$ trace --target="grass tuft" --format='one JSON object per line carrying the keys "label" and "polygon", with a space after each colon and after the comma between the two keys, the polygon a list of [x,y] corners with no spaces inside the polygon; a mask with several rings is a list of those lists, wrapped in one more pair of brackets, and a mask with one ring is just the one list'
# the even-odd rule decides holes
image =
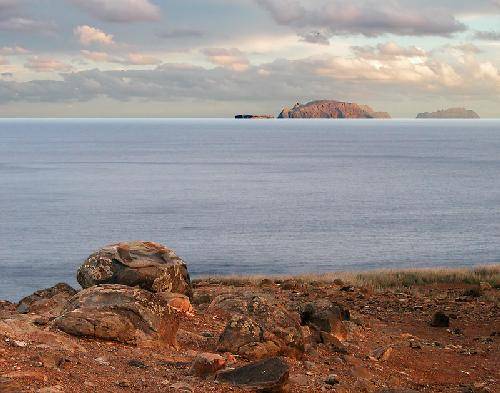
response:
{"label": "grass tuft", "polygon": [[426,285],[446,284],[477,285],[482,282],[488,283],[495,288],[500,288],[500,264],[493,265],[483,266],[472,268],[451,269],[447,268],[413,269],[403,270],[380,270],[357,272],[335,272],[320,274],[305,274],[294,276],[259,275],[243,276],[234,275],[226,276],[208,276],[199,278],[193,281],[212,281],[227,285],[242,286],[257,285],[264,279],[282,280],[291,279],[301,280],[306,283],[311,282],[331,283],[338,278],[347,284],[375,289],[404,288],[409,288]]}

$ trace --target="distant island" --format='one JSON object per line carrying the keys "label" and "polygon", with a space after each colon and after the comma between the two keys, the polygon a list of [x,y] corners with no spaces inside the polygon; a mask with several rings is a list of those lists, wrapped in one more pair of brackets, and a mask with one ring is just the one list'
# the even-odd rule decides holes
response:
{"label": "distant island", "polygon": [[271,115],[262,115],[244,114],[237,114],[239,115],[235,115],[235,119],[271,119],[275,117]]}
{"label": "distant island", "polygon": [[387,119],[392,117],[386,112],[377,112],[367,105],[362,105],[354,103],[350,103],[333,100],[318,100],[304,104],[296,103],[292,109],[284,108],[279,115],[278,118],[354,118],[361,119],[382,118]]}
{"label": "distant island", "polygon": [[477,113],[472,110],[468,110],[465,108],[448,108],[450,109],[440,110],[431,113],[427,112],[417,114],[417,119],[478,119],[481,117]]}

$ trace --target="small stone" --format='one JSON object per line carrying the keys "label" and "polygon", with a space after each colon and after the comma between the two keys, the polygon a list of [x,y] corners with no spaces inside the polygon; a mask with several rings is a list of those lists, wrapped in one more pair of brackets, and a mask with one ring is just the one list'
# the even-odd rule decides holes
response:
{"label": "small stone", "polygon": [[436,312],[434,315],[430,325],[434,327],[449,327],[449,316],[442,312]]}
{"label": "small stone", "polygon": [[217,354],[205,353],[200,353],[194,359],[190,369],[190,374],[201,377],[204,377],[208,375],[213,374],[220,370],[224,368],[226,364],[226,360],[221,356]]}
{"label": "small stone", "polygon": [[280,357],[276,357],[257,362],[254,362],[242,367],[237,368],[233,370],[220,372],[217,377],[218,380],[230,383],[234,385],[240,385],[257,389],[276,390],[281,388],[288,382],[289,376],[289,365]]}
{"label": "small stone", "polygon": [[103,357],[99,357],[95,359],[95,362],[101,365],[109,366],[110,364],[108,360],[107,362],[107,359]]}
{"label": "small stone", "polygon": [[382,347],[375,349],[373,352],[373,357],[378,360],[387,361],[391,355],[393,350],[393,348],[391,347]]}
{"label": "small stone", "polygon": [[336,385],[340,383],[340,382],[336,374],[331,374],[325,379],[325,383],[328,385]]}
{"label": "small stone", "polygon": [[170,389],[174,389],[175,391],[182,392],[193,392],[193,388],[188,384],[183,382],[178,382],[171,385],[170,384]]}
{"label": "small stone", "polygon": [[139,368],[144,369],[148,368],[148,366],[140,360],[133,359],[129,361],[127,363],[129,366]]}
{"label": "small stone", "polygon": [[11,342],[12,346],[17,347],[23,348],[28,346],[27,342],[14,340]]}

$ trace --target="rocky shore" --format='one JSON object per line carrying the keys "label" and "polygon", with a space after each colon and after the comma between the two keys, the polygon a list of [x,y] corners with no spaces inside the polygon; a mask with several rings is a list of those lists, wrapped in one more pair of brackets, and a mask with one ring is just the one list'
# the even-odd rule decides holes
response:
{"label": "rocky shore", "polygon": [[34,392],[47,393],[70,392],[254,392],[383,392],[387,393],[432,392],[495,392],[500,390],[498,366],[500,325],[498,279],[500,268],[492,267],[494,280],[474,282],[436,282],[378,289],[339,279],[324,278],[211,278],[191,280],[186,263],[169,248],[153,242],[127,242],[107,246],[90,255],[77,272],[77,279],[83,289],[78,290],[62,283],[35,293],[15,303],[0,301],[0,392]]}

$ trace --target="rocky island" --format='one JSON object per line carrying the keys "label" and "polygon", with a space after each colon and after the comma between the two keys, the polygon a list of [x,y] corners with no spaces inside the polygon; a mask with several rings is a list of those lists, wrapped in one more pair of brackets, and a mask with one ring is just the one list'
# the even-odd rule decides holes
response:
{"label": "rocky island", "polygon": [[499,291],[499,265],[471,270],[394,272],[298,277],[210,277],[190,280],[186,263],[172,250],[158,243],[135,241],[109,245],[91,254],[79,268],[77,274],[80,290],[63,283],[36,292],[15,303],[0,300],[0,393],[36,392],[41,393],[89,392],[266,392],[413,393],[417,392],[484,393],[499,391],[498,356],[500,350]]}
{"label": "rocky island", "polygon": [[478,119],[481,117],[477,113],[472,110],[468,110],[465,108],[448,108],[450,109],[439,110],[435,112],[426,112],[417,114],[417,119]]}
{"label": "rocky island", "polygon": [[262,115],[244,114],[237,114],[239,115],[235,115],[235,119],[270,119],[275,118],[271,115]]}
{"label": "rocky island", "polygon": [[290,109],[285,107],[278,116],[278,118],[337,118],[342,119],[346,118],[361,119],[381,118],[386,119],[390,118],[389,114],[385,112],[377,112],[367,105],[330,100],[318,100],[303,104],[297,103]]}

